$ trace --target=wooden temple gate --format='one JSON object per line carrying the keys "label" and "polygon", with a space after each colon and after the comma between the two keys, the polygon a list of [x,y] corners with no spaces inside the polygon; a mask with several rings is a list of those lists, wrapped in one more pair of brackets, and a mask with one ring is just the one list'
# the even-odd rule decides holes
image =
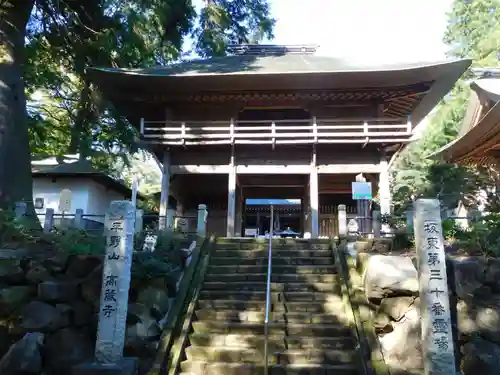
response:
{"label": "wooden temple gate", "polygon": [[[154,155],[162,169],[160,216],[167,217],[170,199],[174,198],[178,215],[185,215],[182,208],[204,204],[209,206],[208,231],[230,237],[241,235],[244,210],[242,202],[248,198],[300,198],[305,215],[301,227],[313,237],[335,235],[337,231],[338,202],[320,201],[321,196],[339,193],[339,187],[346,188],[341,180],[352,181],[355,175],[364,174],[377,187],[381,214],[390,214],[391,196],[389,184],[389,168],[394,157],[412,138],[414,128],[450,90],[456,81],[470,65],[470,60],[374,67],[357,66],[342,60],[314,55],[315,46],[280,46],[244,45],[232,50],[228,56],[214,60],[199,60],[139,70],[104,68],[89,68],[89,77],[115,106],[139,130],[141,146],[147,148]],[[291,175],[298,175],[299,183],[290,183]],[[348,215],[356,215],[356,208],[348,207]],[[253,184],[256,175],[266,181]],[[350,205],[350,198],[339,203]],[[161,226],[169,225],[165,219]]]}

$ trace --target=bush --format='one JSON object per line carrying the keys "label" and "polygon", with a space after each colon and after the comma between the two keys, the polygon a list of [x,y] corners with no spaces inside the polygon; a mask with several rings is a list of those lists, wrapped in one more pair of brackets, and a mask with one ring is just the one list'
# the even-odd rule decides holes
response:
{"label": "bush", "polygon": [[459,237],[464,231],[461,227],[457,225],[454,219],[446,219],[442,221],[443,235],[444,239],[447,240],[455,239]]}
{"label": "bush", "polygon": [[465,250],[474,252],[478,251],[487,256],[491,256],[496,257],[500,256],[500,214],[496,213],[484,216],[473,222],[469,230],[460,230],[455,233],[455,237],[459,246]]}
{"label": "bush", "polygon": [[394,234],[392,244],[394,250],[400,250],[409,249],[413,247],[414,245],[414,238],[412,234],[405,231],[404,232],[400,231],[399,231],[395,233]]}
{"label": "bush", "polygon": [[[16,219],[12,211],[0,210],[0,246],[14,248],[22,247],[28,250],[40,250],[47,252],[47,256],[52,256],[54,252],[63,253],[71,255],[104,255],[106,247],[105,238],[102,234],[95,234],[87,231],[74,228],[55,228],[49,233],[44,233],[40,227],[35,230],[26,225],[22,220]],[[167,278],[176,277],[182,268],[182,259],[180,249],[189,244],[189,239],[178,234],[172,233],[158,233],[155,253],[142,252],[143,241],[147,233],[140,233],[134,236],[134,253],[132,267],[132,277],[142,280],[157,278]]]}

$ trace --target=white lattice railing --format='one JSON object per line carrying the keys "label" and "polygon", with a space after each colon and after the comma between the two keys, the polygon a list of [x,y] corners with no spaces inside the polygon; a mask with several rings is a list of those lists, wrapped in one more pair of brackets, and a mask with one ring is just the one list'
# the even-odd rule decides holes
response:
{"label": "white lattice railing", "polygon": [[313,119],[304,120],[283,120],[273,121],[269,120],[253,121],[192,121],[188,122],[178,121],[146,121],[142,118],[140,130],[142,140],[148,143],[156,143],[168,145],[245,144],[274,144],[343,143],[387,143],[408,142],[412,134],[411,122],[404,119],[387,118],[367,119]]}

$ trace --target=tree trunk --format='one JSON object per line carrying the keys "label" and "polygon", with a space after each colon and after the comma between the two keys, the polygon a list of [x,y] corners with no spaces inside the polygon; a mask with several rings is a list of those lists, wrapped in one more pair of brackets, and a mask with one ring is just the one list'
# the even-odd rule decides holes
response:
{"label": "tree trunk", "polygon": [[89,153],[90,146],[88,137],[87,124],[89,122],[91,101],[91,96],[90,81],[84,77],[84,87],[81,93],[78,106],[76,118],[71,129],[71,140],[69,148],[69,153],[74,154],[79,153],[79,157],[80,161],[85,160]]}
{"label": "tree trunk", "polygon": [[26,102],[23,79],[24,51],[24,43],[25,31],[35,0],[14,0],[0,3],[0,208],[12,207],[15,202],[22,201],[28,203],[28,213],[34,213],[32,202],[33,198],[31,168],[31,157],[29,147],[29,141]]}

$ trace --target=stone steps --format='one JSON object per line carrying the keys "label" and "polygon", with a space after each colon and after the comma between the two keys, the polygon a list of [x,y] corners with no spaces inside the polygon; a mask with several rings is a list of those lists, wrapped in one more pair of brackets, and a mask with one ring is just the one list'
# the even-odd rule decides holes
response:
{"label": "stone steps", "polygon": [[[264,323],[265,313],[262,309],[255,311],[216,310],[208,308],[206,309],[200,309],[196,311],[197,320],[211,320],[231,322],[241,322]],[[339,322],[337,318],[331,314],[321,313],[312,314],[309,312],[297,312],[275,311],[270,314],[270,321],[278,323],[309,324],[338,324]]]}
{"label": "stone steps", "polygon": [[[274,350],[268,353],[268,364],[279,364],[283,365],[294,364],[327,364],[331,365],[352,363],[354,353],[350,350],[316,349],[288,349],[283,350]],[[224,347],[217,346],[211,347],[190,346],[186,351],[187,360],[198,361],[222,362],[251,363],[262,364],[264,360],[264,352],[262,348]]]}
{"label": "stone steps", "polygon": [[[310,283],[299,282],[283,283],[271,282],[271,291],[290,292],[340,292],[340,285],[337,283]],[[203,284],[203,290],[219,290],[232,291],[236,290],[241,291],[266,291],[267,284],[263,281],[255,282],[250,283],[246,281],[226,282],[208,281]]]}
{"label": "stone steps", "polygon": [[[181,364],[182,374],[227,375],[264,375],[264,369],[263,365],[255,364],[246,364],[227,362],[207,362],[203,361],[197,362],[191,361],[187,361]],[[269,365],[269,375],[357,375],[358,373],[355,366],[349,364],[344,365],[305,364],[297,365]]]}
{"label": "stone steps", "polygon": [[[307,337],[325,336],[328,337],[350,335],[351,332],[349,328],[339,324],[296,324],[274,323],[268,325],[269,334],[282,334],[299,335]],[[260,323],[248,323],[219,321],[196,321],[192,323],[194,332],[201,332],[222,333],[231,334],[229,333],[247,334],[264,335],[264,324]]]}
{"label": "stone steps", "polygon": [[[272,272],[278,274],[329,274],[337,272],[337,266],[333,265],[323,265],[319,266],[311,265],[272,265]],[[216,265],[210,264],[207,271],[208,274],[248,273],[267,273],[267,263],[260,265],[240,265],[236,264],[226,265]]]}
{"label": "stone steps", "polygon": [[[344,324],[345,318],[342,305],[339,277],[328,243],[317,241],[278,240],[273,242],[273,264],[271,278],[271,308],[268,327],[269,374],[356,375],[357,371],[355,352],[356,343],[353,337],[351,328]],[[249,239],[223,239],[218,241],[211,258],[198,299],[188,339],[189,344],[185,350],[185,359],[181,364],[182,374],[205,375],[245,375],[264,374],[265,313],[267,268],[267,242]]]}
{"label": "stone steps", "polygon": [[[312,265],[316,266],[317,265],[333,265],[334,261],[332,257],[303,257],[287,256],[285,257],[276,257],[272,259],[273,266],[302,265],[308,266]],[[211,265],[219,266],[238,265],[246,265],[250,266],[255,265],[265,265],[267,268],[268,261],[268,257],[251,257],[247,258],[232,256],[234,257],[226,257],[212,256],[210,261]]]}
{"label": "stone steps", "polygon": [[[338,283],[338,274],[301,274],[291,273],[289,274],[285,273],[279,274],[273,273],[271,277],[272,282],[282,282],[287,283],[287,282],[326,283]],[[205,282],[238,282],[240,281],[255,282],[267,281],[267,273],[229,273],[227,274],[209,274],[205,276]]]}
{"label": "stone steps", "polygon": [[[199,309],[208,308],[218,310],[258,311],[264,311],[265,307],[265,300],[249,300],[227,299],[219,299],[215,300],[209,299],[199,299],[197,305]],[[328,305],[323,302],[315,302],[307,301],[303,302],[291,301],[286,301],[286,307],[283,301],[279,301],[273,300],[271,310],[273,312],[279,311],[300,312],[308,312],[312,314],[325,313],[329,310]]]}
{"label": "stone steps", "polygon": [[[269,334],[269,347],[274,350],[297,349],[321,349],[344,350],[354,350],[356,344],[354,340],[351,336],[339,337],[307,337],[282,334]],[[263,348],[265,339],[264,336],[258,336],[251,334],[235,334],[200,332],[193,332],[189,338],[191,345],[207,347],[213,346],[247,348]]]}
{"label": "stone steps", "polygon": [[[330,244],[321,241],[317,242],[294,240],[288,240],[282,239],[273,241],[273,251],[278,250],[301,250],[305,249],[314,250],[330,250]],[[269,246],[268,241],[257,241],[254,239],[239,239],[235,241],[225,241],[222,239],[218,239],[216,251],[219,250],[267,250]]]}
{"label": "stone steps", "polygon": [[[232,300],[239,300],[246,301],[250,300],[255,301],[266,301],[266,290],[235,290],[230,289],[222,290],[209,290],[203,289],[200,293],[199,299],[204,300],[209,299],[218,300],[216,299]],[[315,292],[309,291],[301,292],[283,291],[285,292],[271,291],[271,298],[276,302],[283,302],[287,301],[302,302],[306,301],[313,302],[325,302],[329,300],[329,294],[322,292]],[[303,288],[307,288],[306,284]]]}
{"label": "stone steps", "polygon": [[[313,250],[309,249],[277,249],[273,248],[273,259],[283,257],[332,257],[331,250],[325,249],[317,249]],[[268,253],[268,249],[266,248],[264,249],[217,249],[213,252],[213,256],[220,257],[241,257],[245,258],[264,257],[267,259]]]}

